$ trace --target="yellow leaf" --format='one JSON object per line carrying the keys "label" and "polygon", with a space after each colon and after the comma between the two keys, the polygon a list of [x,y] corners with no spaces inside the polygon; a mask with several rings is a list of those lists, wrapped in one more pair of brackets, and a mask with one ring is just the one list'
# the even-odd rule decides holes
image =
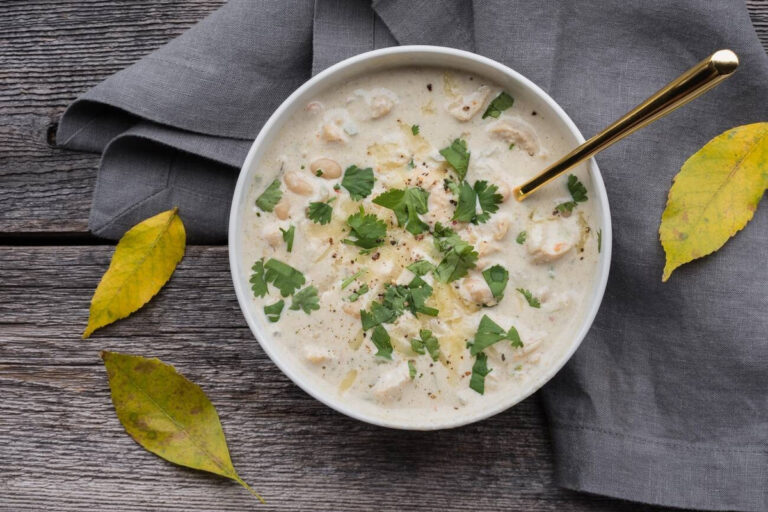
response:
{"label": "yellow leaf", "polygon": [[107,371],[112,399],[118,418],[129,435],[145,449],[173,463],[227,477],[239,483],[263,502],[264,500],[239,477],[233,466],[217,411],[201,388],[178,373],[174,367],[155,358],[149,359],[144,357],[103,351],[101,355]]}
{"label": "yellow leaf", "polygon": [[149,301],[171,277],[185,250],[185,232],[183,224],[178,215],[178,209],[174,208],[147,219],[132,227],[120,240],[113,255],[109,268],[103,276],[91,300],[88,324],[83,334],[83,338],[89,337],[93,331],[127,316],[136,311]]}
{"label": "yellow leaf", "polygon": [[744,227],[751,218],[768,185],[768,123],[764,122],[736,127],[714,138],[685,162],[672,185],[659,230],[660,239],[666,254],[666,261],[662,281],[666,281],[674,270],[681,265],[716,251],[731,237]]}

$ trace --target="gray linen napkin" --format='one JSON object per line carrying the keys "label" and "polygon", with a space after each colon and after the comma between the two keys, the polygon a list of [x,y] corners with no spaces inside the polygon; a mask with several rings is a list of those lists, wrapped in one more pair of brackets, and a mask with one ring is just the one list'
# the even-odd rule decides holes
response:
{"label": "gray linen napkin", "polygon": [[103,152],[90,222],[94,234],[116,239],[132,224],[162,209],[179,204],[192,241],[224,242],[229,203],[237,169],[261,125],[283,98],[312,74],[349,55],[392,44],[435,44],[468,49],[503,62],[535,81],[556,99],[588,137],[704,56],[726,46],[741,55],[741,71],[719,88],[598,156],[613,209],[614,257],[605,301],[590,333],[568,366],[542,391],[556,451],[557,481],[565,487],[645,502],[703,509],[768,511],[768,212],[764,204],[747,227],[717,253],[677,270],[668,283],[660,283],[664,257],[656,234],[670,181],[687,157],[712,137],[733,126],[768,120],[768,62],[741,0],[638,1],[614,0],[476,0],[378,0],[372,6],[357,0],[232,1],[174,41],[92,89],[72,104],[61,121],[57,140],[69,148]]}

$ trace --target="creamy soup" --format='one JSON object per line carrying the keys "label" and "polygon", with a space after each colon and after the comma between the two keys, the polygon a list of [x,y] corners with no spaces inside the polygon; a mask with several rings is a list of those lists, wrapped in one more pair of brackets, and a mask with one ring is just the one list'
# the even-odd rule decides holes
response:
{"label": "creamy soup", "polygon": [[276,350],[302,370],[315,388],[334,393],[357,410],[394,422],[427,424],[489,408],[507,396],[521,394],[561,358],[572,341],[593,291],[601,238],[589,174],[581,168],[519,203],[510,191],[570,149],[557,123],[488,79],[449,69],[400,68],[362,76],[322,93],[292,115],[258,165],[257,177],[249,191],[242,256],[251,273],[251,295]]}

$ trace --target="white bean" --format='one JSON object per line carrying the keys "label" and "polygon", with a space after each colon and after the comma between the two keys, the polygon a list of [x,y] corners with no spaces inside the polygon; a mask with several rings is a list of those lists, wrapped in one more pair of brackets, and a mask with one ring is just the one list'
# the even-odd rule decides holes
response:
{"label": "white bean", "polygon": [[341,176],[341,166],[336,161],[329,158],[320,158],[310,163],[310,170],[313,174],[318,175],[318,171],[321,171],[320,176],[326,179],[334,179]]}
{"label": "white bean", "polygon": [[288,189],[293,192],[300,195],[312,195],[313,189],[311,185],[300,177],[298,173],[294,171],[285,172],[284,181]]}
{"label": "white bean", "polygon": [[280,202],[277,203],[274,208],[274,212],[278,219],[283,220],[287,219],[289,216],[290,204],[285,196],[283,197]]}

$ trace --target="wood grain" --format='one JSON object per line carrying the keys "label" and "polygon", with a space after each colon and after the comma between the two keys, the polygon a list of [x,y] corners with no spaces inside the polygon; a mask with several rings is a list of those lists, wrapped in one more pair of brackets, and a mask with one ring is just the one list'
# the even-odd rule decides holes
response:
{"label": "wood grain", "polygon": [[237,470],[269,500],[264,510],[416,510],[637,511],[658,509],[557,489],[552,482],[552,460],[546,427],[536,397],[490,420],[459,429],[428,433],[397,431],[370,426],[338,414],[300,391],[268,360],[245,325],[231,287],[225,247],[191,247],[167,287],[138,313],[81,341],[90,296],[108,263],[112,248],[96,247],[1,247],[0,316],[0,510],[211,510],[241,510],[257,507],[252,497],[237,485],[226,480],[171,465],[138,447],[123,431],[111,406],[106,376],[98,354],[103,349],[159,357],[202,386],[219,410]]}
{"label": "wood grain", "polygon": [[[53,236],[57,233],[66,232],[79,236],[81,241],[88,237],[87,219],[99,156],[61,150],[49,146],[49,130],[66,106],[80,93],[168,41],[222,4],[224,0],[169,0],[149,2],[145,0],[4,0],[0,9],[0,206],[0,237],[17,235]],[[768,49],[768,0],[747,0],[748,6],[763,45]]]}

